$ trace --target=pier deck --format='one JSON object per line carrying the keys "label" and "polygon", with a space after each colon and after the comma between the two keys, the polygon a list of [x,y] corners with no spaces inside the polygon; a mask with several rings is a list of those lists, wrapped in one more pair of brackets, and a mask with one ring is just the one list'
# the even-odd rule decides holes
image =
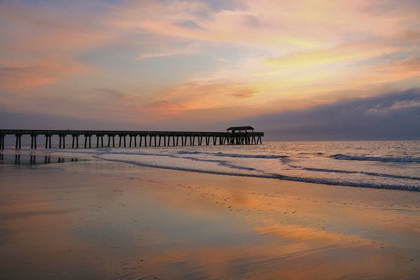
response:
{"label": "pier deck", "polygon": [[[0,129],[0,149],[4,149],[5,145],[5,136],[10,135],[15,136],[15,149],[21,149],[22,145],[22,136],[27,135],[31,137],[31,149],[37,149],[37,136],[45,136],[45,148],[48,149],[52,148],[51,142],[53,136],[58,136],[59,142],[58,148],[62,149],[66,149],[66,137],[72,137],[72,141],[71,148],[79,148],[79,136],[84,137],[84,144],[80,147],[87,148],[92,148],[92,137],[96,137],[96,147],[131,147],[162,146],[211,145],[249,145],[262,144],[263,132],[236,131],[230,132],[192,132],[170,131],[129,131],[107,130],[28,130]],[[115,137],[119,138],[116,146]]]}

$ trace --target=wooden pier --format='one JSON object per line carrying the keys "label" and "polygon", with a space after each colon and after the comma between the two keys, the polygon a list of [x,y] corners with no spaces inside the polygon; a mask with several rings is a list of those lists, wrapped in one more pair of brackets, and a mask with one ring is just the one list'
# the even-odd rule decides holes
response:
{"label": "wooden pier", "polygon": [[[21,149],[22,145],[22,136],[26,135],[31,137],[31,149],[37,149],[38,145],[37,140],[38,136],[45,136],[45,149],[52,149],[52,137],[58,137],[59,141],[58,148],[63,149],[71,147],[66,145],[66,137],[72,137],[71,148],[92,148],[92,137],[96,137],[96,147],[136,147],[159,146],[214,145],[251,145],[262,144],[263,132],[254,132],[253,127],[232,127],[227,129],[227,132],[190,132],[168,131],[116,131],[94,130],[24,130],[0,129],[0,150],[3,150],[5,146],[5,136],[10,135],[15,136],[15,149]],[[79,137],[84,137],[81,143],[79,147]],[[116,136],[118,141],[115,141]]]}

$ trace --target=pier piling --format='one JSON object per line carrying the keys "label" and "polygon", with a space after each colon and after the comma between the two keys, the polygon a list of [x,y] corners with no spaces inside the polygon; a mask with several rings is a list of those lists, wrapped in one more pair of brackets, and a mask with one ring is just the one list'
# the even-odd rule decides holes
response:
{"label": "pier piling", "polygon": [[22,135],[20,134],[16,134],[15,136],[16,138],[15,149],[21,149],[21,139]]}
{"label": "pier piling", "polygon": [[5,136],[4,134],[0,134],[0,150],[4,150],[5,142]]}

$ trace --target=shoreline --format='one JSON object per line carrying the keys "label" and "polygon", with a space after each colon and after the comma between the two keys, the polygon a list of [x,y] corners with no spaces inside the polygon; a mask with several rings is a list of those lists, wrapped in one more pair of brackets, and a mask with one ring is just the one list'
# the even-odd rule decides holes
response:
{"label": "shoreline", "polygon": [[145,276],[149,279],[236,279],[241,278],[278,279],[317,278],[321,279],[352,278],[385,278],[414,279],[419,274],[417,266],[420,256],[420,196],[416,193],[364,188],[343,188],[325,185],[167,170],[96,160],[45,164],[34,169],[27,165],[13,168],[0,168],[0,189],[2,201],[0,209],[2,243],[0,248],[1,276],[5,278],[58,279],[134,279]]}
{"label": "shoreline", "polygon": [[[11,149],[3,150],[2,152],[7,155],[18,155],[31,156],[32,154],[51,157],[60,158],[64,160],[64,158],[72,158],[72,160],[89,160],[94,159],[106,161],[123,163],[141,167],[187,172],[227,176],[236,176],[248,178],[256,178],[306,183],[310,184],[327,185],[341,187],[379,189],[415,192],[420,192],[420,188],[414,185],[400,186],[371,183],[336,182],[326,179],[319,178],[315,179],[302,177],[293,177],[277,174],[259,174],[231,172],[220,172],[216,171],[169,166],[160,166],[124,160],[100,158],[102,154],[101,152],[102,148],[95,149],[79,150],[40,149],[36,150],[28,149],[22,149],[18,151]],[[136,155],[154,155],[156,154],[143,153],[137,153]],[[387,175],[381,177],[400,178],[397,176]],[[419,177],[403,177],[406,178],[419,180]],[[115,154],[129,154],[124,152],[120,153],[116,152]],[[369,171],[369,175],[375,174],[370,172]]]}

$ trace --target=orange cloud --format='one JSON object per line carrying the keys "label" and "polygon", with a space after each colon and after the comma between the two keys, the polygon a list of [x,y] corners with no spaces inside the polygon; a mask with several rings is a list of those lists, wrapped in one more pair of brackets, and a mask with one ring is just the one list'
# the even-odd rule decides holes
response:
{"label": "orange cloud", "polygon": [[13,67],[6,67],[0,68],[0,88],[4,90],[9,90],[13,91],[18,90],[22,90],[42,85],[50,84],[69,77],[82,74],[87,71],[87,67],[82,64],[69,59],[57,58],[49,58],[31,63],[25,66]]}
{"label": "orange cloud", "polygon": [[210,83],[203,81],[192,81],[164,91],[159,94],[159,99],[151,102],[147,105],[141,107],[147,110],[151,115],[172,116],[195,112],[199,111],[203,111],[203,116],[205,110],[213,111],[212,115],[214,116],[214,110],[228,108],[244,106],[247,104],[251,104],[254,95],[257,91],[247,88],[243,85],[239,84],[235,84],[223,81],[214,81]]}

